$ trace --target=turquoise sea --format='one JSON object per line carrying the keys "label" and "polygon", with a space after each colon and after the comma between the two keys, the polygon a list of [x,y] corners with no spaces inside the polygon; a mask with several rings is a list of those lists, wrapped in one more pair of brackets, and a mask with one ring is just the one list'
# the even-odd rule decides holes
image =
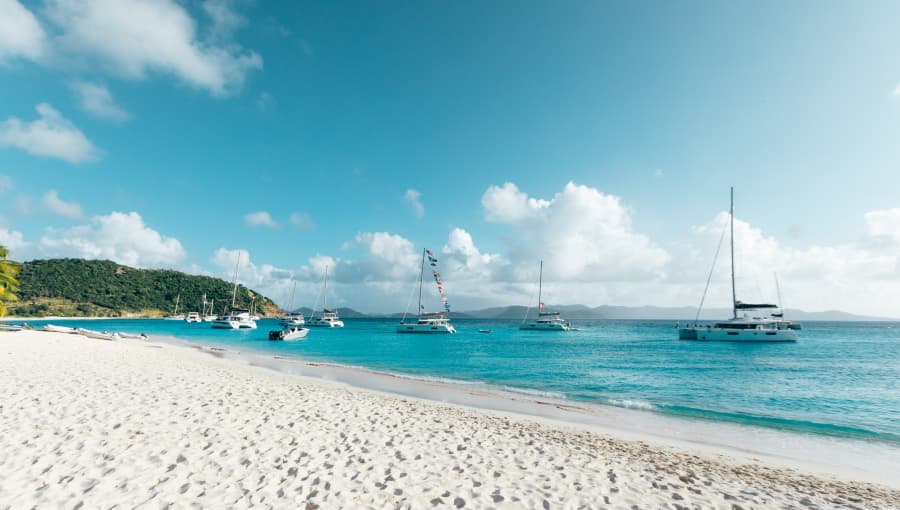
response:
{"label": "turquoise sea", "polygon": [[[204,324],[145,319],[85,321],[72,320],[30,321],[35,326],[47,323],[100,330],[142,333],[159,337],[176,337],[195,344],[347,365],[461,384],[480,383],[508,391],[583,402],[632,408],[667,415],[744,424],[810,434],[834,436],[900,444],[900,323],[805,322],[800,341],[793,344],[768,344],[706,343],[679,341],[671,321],[572,321],[578,332],[522,332],[516,320],[455,320],[457,335],[406,335],[394,333],[397,319],[345,319],[345,329],[312,329],[305,341],[268,342],[267,331],[277,328],[276,320],[260,320],[258,330],[215,330]],[[478,333],[488,327],[493,333]]]}

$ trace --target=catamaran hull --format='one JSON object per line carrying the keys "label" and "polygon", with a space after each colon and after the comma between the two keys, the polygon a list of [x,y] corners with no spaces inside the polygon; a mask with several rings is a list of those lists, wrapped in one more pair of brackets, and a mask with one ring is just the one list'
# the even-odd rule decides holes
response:
{"label": "catamaran hull", "polygon": [[764,329],[729,330],[713,328],[679,328],[679,340],[702,341],[737,342],[796,342],[798,338],[796,332],[791,329],[780,329],[776,330]]}
{"label": "catamaran hull", "polygon": [[415,333],[438,334],[449,334],[456,333],[455,328],[451,325],[412,324],[400,324],[397,328],[397,333]]}
{"label": "catamaran hull", "polygon": [[216,320],[211,323],[211,327],[215,329],[239,329],[241,324],[237,321],[230,321]]}
{"label": "catamaran hull", "polygon": [[305,324],[308,327],[337,328],[341,328],[344,327],[344,323],[341,321],[311,321]]}
{"label": "catamaran hull", "polygon": [[529,324],[524,324],[520,326],[519,330],[540,331],[566,331],[570,328],[564,324],[547,324],[531,323]]}

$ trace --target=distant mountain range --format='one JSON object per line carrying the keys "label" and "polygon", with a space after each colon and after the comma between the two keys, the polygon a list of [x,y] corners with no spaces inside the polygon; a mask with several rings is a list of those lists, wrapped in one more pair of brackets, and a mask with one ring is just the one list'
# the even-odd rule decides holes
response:
{"label": "distant mountain range", "polygon": [[[590,307],[583,305],[548,305],[547,309],[560,312],[565,319],[597,320],[601,319],[650,320],[665,320],[682,321],[695,319],[696,307],[656,307],[652,306],[634,307],[604,305],[596,307]],[[810,312],[792,309],[785,309],[785,317],[797,321],[895,321],[900,319],[859,315],[841,311]],[[451,313],[451,318],[508,319],[523,319],[527,307],[519,305],[503,306]],[[396,318],[402,317],[403,313],[366,314],[351,308],[337,308],[339,316],[349,318],[379,317]],[[700,320],[719,320],[731,317],[732,309],[713,308],[702,311]],[[304,307],[299,310],[308,317],[311,311]],[[536,310],[530,310],[531,317],[535,315]]]}

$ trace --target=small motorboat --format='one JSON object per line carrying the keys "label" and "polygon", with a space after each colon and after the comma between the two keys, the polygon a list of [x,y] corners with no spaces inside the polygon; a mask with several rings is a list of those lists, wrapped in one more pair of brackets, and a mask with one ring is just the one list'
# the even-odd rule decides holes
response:
{"label": "small motorboat", "polygon": [[492,330],[490,329],[479,329],[479,333],[483,333],[488,334],[492,333]]}
{"label": "small motorboat", "polygon": [[0,323],[0,331],[13,331],[11,332],[19,331],[23,329],[23,327],[19,325]]}
{"label": "small motorboat", "polygon": [[95,331],[82,328],[76,328],[77,333],[88,338],[104,340],[115,340],[119,338],[119,333],[101,332]]}
{"label": "small motorboat", "polygon": [[140,334],[126,333],[122,332],[118,332],[117,334],[120,338],[127,339],[132,339],[147,340],[148,336],[147,335],[142,333]]}
{"label": "small motorboat", "polygon": [[274,330],[269,332],[268,339],[272,341],[290,341],[304,339],[307,335],[310,329],[299,327],[287,327],[281,330]]}

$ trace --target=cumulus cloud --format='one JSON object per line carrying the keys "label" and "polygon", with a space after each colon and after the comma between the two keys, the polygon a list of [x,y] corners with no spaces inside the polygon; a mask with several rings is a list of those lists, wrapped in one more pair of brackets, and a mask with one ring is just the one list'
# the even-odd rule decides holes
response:
{"label": "cumulus cloud", "polygon": [[81,108],[85,111],[95,116],[100,118],[117,122],[124,122],[130,118],[130,114],[125,110],[116,104],[111,94],[106,86],[88,82],[81,81],[77,81],[71,84],[72,89],[77,94]]}
{"label": "cumulus cloud", "polygon": [[35,107],[39,118],[30,122],[25,122],[15,117],[11,117],[4,121],[0,121],[0,147],[8,146],[18,148],[36,156],[57,158],[75,164],[95,159],[98,155],[98,151],[81,131],[49,104],[41,103]]}
{"label": "cumulus cloud", "polygon": [[263,226],[271,228],[277,227],[277,223],[272,218],[270,214],[266,211],[257,211],[244,215],[244,221],[247,226]]}
{"label": "cumulus cloud", "polygon": [[263,67],[262,57],[255,52],[247,50],[231,40],[230,33],[240,25],[240,17],[232,9],[228,2],[206,1],[203,8],[212,21],[208,39],[201,38],[198,32],[197,23],[183,6],[172,0],[48,0],[44,11],[49,19],[60,30],[55,40],[55,50],[66,58],[86,60],[99,63],[107,72],[130,79],[142,79],[152,72],[173,75],[189,85],[206,90],[217,96],[229,96],[240,90],[247,74]]}
{"label": "cumulus cloud", "polygon": [[71,219],[79,219],[84,216],[82,208],[77,202],[66,202],[60,199],[56,190],[48,190],[43,197],[43,202],[46,208],[52,213],[59,216]]}
{"label": "cumulus cloud", "polygon": [[630,212],[617,196],[606,194],[596,189],[570,182],[550,199],[533,198],[521,191],[512,183],[489,187],[482,198],[486,219],[512,227],[521,244],[510,246],[509,255],[517,273],[522,273],[541,259],[545,259],[545,266],[555,279],[600,281],[623,280],[644,280],[655,277],[666,267],[671,255],[646,236],[633,230]]}
{"label": "cumulus cloud", "polygon": [[425,214],[425,208],[420,199],[421,193],[414,189],[409,189],[405,192],[404,198],[412,207],[415,214],[418,218],[422,218]]}
{"label": "cumulus cloud", "polygon": [[32,60],[36,60],[44,54],[45,33],[37,19],[32,13],[16,0],[0,0],[0,64],[15,58],[24,58]]}
{"label": "cumulus cloud", "polygon": [[31,243],[27,242],[21,232],[4,228],[0,228],[0,244],[8,249],[10,253],[10,258],[16,260],[22,256],[22,251],[31,246]]}
{"label": "cumulus cloud", "polygon": [[93,217],[89,224],[65,229],[49,228],[40,241],[40,248],[47,256],[65,256],[92,259],[108,259],[126,265],[137,267],[177,267],[187,255],[178,239],[165,236],[144,224],[143,220],[137,212],[124,213],[120,212],[113,212],[108,215]]}

